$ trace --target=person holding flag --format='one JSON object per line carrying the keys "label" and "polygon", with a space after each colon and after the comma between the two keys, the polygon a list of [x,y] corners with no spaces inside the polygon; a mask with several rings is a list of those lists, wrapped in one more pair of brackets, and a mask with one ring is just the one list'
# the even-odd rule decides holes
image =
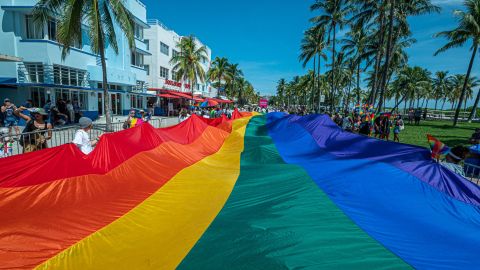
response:
{"label": "person holding flag", "polygon": [[[441,164],[442,166],[459,175],[465,177],[465,173],[463,167],[460,165],[463,160],[465,160],[469,153],[469,149],[463,146],[456,146],[451,149],[439,140],[431,135],[427,134],[428,141],[430,145],[431,151],[431,157]],[[443,160],[439,162],[440,159],[444,159]]]}

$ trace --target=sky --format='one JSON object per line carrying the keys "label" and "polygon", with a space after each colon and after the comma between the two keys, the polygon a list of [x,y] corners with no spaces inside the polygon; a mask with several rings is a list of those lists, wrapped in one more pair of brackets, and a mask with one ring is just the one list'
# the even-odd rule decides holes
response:
{"label": "sky", "polygon": [[[310,12],[309,7],[315,0],[245,0],[241,1],[211,0],[190,0],[176,1],[142,0],[147,6],[147,17],[151,19],[156,18],[181,35],[193,34],[212,49],[213,56],[226,57],[233,63],[238,63],[245,76],[261,94],[274,94],[277,82],[281,77],[289,80],[296,75],[301,75],[307,73],[298,60],[300,43],[304,31],[311,26],[309,19],[319,13]],[[410,19],[413,36],[417,41],[408,51],[410,65],[418,65],[434,72],[440,70],[448,70],[452,74],[465,74],[470,56],[469,46],[453,50],[434,57],[434,52],[444,44],[446,40],[432,37],[436,32],[453,29],[456,25],[456,20],[452,14],[454,10],[462,8],[462,0],[432,0],[443,9],[440,14],[433,14],[415,17]],[[477,57],[472,75],[480,75],[478,71],[479,65]]]}

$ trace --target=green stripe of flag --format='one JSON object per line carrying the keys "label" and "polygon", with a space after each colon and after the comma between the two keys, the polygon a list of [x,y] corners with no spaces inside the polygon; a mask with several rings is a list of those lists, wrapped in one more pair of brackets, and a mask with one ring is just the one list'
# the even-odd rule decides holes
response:
{"label": "green stripe of flag", "polygon": [[245,137],[245,149],[241,158],[241,174],[226,204],[214,221],[180,265],[179,269],[332,269],[399,269],[410,268],[408,265],[370,237],[351,221],[314,183],[302,168],[295,165],[287,164],[283,161],[267,131],[265,116],[256,116],[249,122]]}

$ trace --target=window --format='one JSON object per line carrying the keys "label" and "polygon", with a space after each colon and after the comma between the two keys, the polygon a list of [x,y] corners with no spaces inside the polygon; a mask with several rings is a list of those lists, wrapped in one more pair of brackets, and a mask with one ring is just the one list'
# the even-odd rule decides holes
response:
{"label": "window", "polygon": [[137,39],[143,40],[144,37],[143,32],[143,27],[138,24],[135,23],[134,30],[134,34]]}
{"label": "window", "polygon": [[165,44],[162,42],[160,42],[160,49],[161,53],[162,53],[168,56],[169,54],[169,46]]}
{"label": "window", "polygon": [[77,69],[59,65],[53,65],[53,69],[54,81],[55,84],[65,85],[80,86],[84,86],[86,81],[86,71],[84,70]]}
{"label": "window", "polygon": [[86,110],[87,108],[87,94],[89,94],[85,91],[82,91],[70,89],[64,89],[56,88],[54,91],[55,95],[55,99],[52,99],[53,103],[55,100],[62,99],[66,101],[69,100],[74,104],[78,103],[79,106],[81,110]]}
{"label": "window", "polygon": [[42,24],[41,26],[38,22],[34,22],[34,19],[32,15],[25,15],[26,31],[26,35],[27,39],[42,39],[44,38],[43,29]]}
{"label": "window", "polygon": [[144,97],[137,95],[131,94],[130,100],[131,102],[131,108],[136,108],[140,109],[145,108],[144,105]]}
{"label": "window", "polygon": [[143,67],[144,61],[144,55],[137,52],[135,52],[131,54],[131,65],[139,67]]}
{"label": "window", "polygon": [[45,105],[46,101],[45,89],[43,88],[36,87],[32,87],[30,91],[30,96],[33,102],[33,107],[42,107]]}
{"label": "window", "polygon": [[39,63],[25,63],[26,78],[28,79],[28,82],[33,83],[43,83],[44,81],[44,71],[43,64]]}
{"label": "window", "polygon": [[178,51],[172,49],[172,58],[176,57],[179,53],[178,52]]}
{"label": "window", "polygon": [[160,77],[167,79],[169,78],[169,70],[167,68],[161,67],[160,68]]}
{"label": "window", "polygon": [[172,70],[171,75],[172,76],[171,79],[175,81],[176,81],[180,80],[177,78],[178,74],[178,73]]}
{"label": "window", "polygon": [[150,74],[150,70],[149,65],[144,65],[144,69],[146,70],[146,75],[149,76]]}
{"label": "window", "polygon": [[144,42],[146,46],[146,50],[149,51],[149,40],[147,39],[145,39]]}
{"label": "window", "polygon": [[50,18],[47,23],[48,37],[48,39],[53,41],[57,41],[57,22],[55,19],[51,18]]}

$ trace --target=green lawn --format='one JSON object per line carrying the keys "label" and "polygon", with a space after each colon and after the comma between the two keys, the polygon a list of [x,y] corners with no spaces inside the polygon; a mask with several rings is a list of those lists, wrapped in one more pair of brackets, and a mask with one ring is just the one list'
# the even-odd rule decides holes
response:
{"label": "green lawn", "polygon": [[417,145],[429,148],[427,140],[426,134],[430,134],[437,138],[448,146],[452,147],[460,144],[467,145],[469,139],[474,131],[475,128],[480,128],[480,123],[459,123],[456,128],[452,127],[452,122],[448,121],[434,120],[430,120],[426,121],[421,121],[420,126],[410,125],[406,122],[405,128],[400,135],[400,142],[410,144]]}

